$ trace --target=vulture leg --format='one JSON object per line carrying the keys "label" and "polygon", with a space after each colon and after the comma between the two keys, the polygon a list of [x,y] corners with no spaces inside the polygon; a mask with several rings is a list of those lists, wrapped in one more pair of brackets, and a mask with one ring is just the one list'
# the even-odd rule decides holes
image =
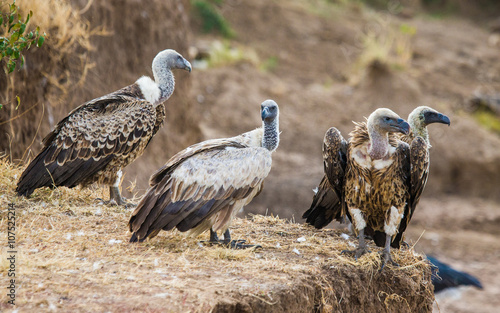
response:
{"label": "vulture leg", "polygon": [[395,262],[393,261],[391,256],[390,253],[390,246],[392,237],[388,235],[386,235],[386,240],[384,249],[381,251],[382,261],[382,265],[380,270],[381,272],[384,267],[386,263],[388,263],[394,266],[400,266]]}
{"label": "vulture leg", "polygon": [[137,205],[126,201],[126,198],[122,197],[118,187],[116,186],[110,186],[109,188],[110,196],[110,200],[106,201],[100,198],[97,198],[97,200],[101,201],[106,205],[114,205],[125,206],[126,208],[138,206]]}
{"label": "vulture leg", "polygon": [[224,234],[224,239],[219,239],[216,232],[211,228],[210,231],[210,240],[207,242],[212,245],[215,244],[220,245],[231,248],[232,249],[243,249],[255,247],[256,248],[263,248],[259,245],[255,245],[245,244],[246,240],[231,240],[229,229],[226,230]]}
{"label": "vulture leg", "polygon": [[356,260],[363,255],[367,253],[370,253],[371,251],[367,249],[366,244],[364,233],[364,228],[360,230],[359,231],[358,242],[359,240],[358,248],[354,250],[344,250],[340,253],[345,254],[354,255],[354,256]]}

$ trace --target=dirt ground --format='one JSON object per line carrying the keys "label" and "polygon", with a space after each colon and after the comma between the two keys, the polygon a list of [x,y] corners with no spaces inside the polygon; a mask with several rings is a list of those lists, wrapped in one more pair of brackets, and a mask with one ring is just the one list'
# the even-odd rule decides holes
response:
{"label": "dirt ground", "polygon": [[[37,191],[32,199],[17,198],[13,196],[11,176],[20,175],[20,169],[14,169],[0,158],[0,190],[4,196],[0,200],[2,208],[12,201],[16,224],[14,248],[2,248],[1,272],[14,271],[16,288],[16,306],[12,308],[6,293],[0,294],[0,311],[5,312],[268,312],[330,312],[334,311],[395,312],[430,312],[434,298],[430,278],[430,268],[423,256],[410,249],[393,252],[393,258],[401,267],[386,266],[380,273],[381,260],[377,248],[370,244],[371,252],[356,261],[340,252],[356,246],[357,240],[341,231],[329,229],[317,230],[309,226],[270,216],[254,215],[246,219],[236,219],[231,229],[233,239],[245,239],[247,243],[262,245],[259,249],[237,250],[203,244],[200,240],[208,240],[208,234],[195,238],[186,237],[176,231],[162,232],[153,240],[138,244],[129,244],[130,233],[126,226],[131,211],[120,207],[108,207],[97,203],[96,199],[103,191],[99,189],[65,189]],[[0,210],[0,229],[7,229],[7,210]],[[15,258],[14,270],[6,256]]]}

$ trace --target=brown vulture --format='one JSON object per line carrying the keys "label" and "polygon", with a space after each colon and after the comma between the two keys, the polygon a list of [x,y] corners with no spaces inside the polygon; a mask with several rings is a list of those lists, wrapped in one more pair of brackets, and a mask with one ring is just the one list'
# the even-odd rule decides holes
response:
{"label": "brown vulture", "polygon": [[36,188],[63,186],[72,188],[78,185],[84,186],[97,182],[110,186],[110,200],[119,205],[126,204],[119,191],[119,185],[123,168],[139,157],[163,123],[165,115],[164,101],[172,95],[175,83],[172,69],[183,69],[191,72],[191,64],[174,50],[167,49],[157,54],[152,63],[154,79],[144,76],[140,78],[133,84],[99,98],[91,100],[79,106],[57,124],[54,130],[43,139],[43,149],[27,167],[18,181],[16,191],[18,195],[30,196]]}
{"label": "brown vulture", "polygon": [[[264,180],[271,170],[272,160],[271,156],[278,146],[279,140],[279,107],[273,100],[265,100],[261,106],[262,127],[231,138],[208,140],[191,146],[175,155],[150,178],[150,188],[140,202],[130,218],[129,224],[132,234],[130,242],[144,241],[155,236],[162,230],[171,230],[175,228],[194,236],[210,229],[210,242],[227,244],[234,248],[245,248],[251,245],[243,245],[241,241],[231,241],[228,227],[236,214],[256,196],[260,193]],[[216,231],[224,232],[224,240],[219,240]]]}
{"label": "brown vulture", "polygon": [[[398,232],[391,242],[391,247],[399,249],[403,238],[403,234],[411,219],[427,182],[429,171],[430,160],[429,155],[430,144],[427,126],[433,123],[440,123],[450,125],[450,119],[445,115],[427,106],[419,106],[412,111],[409,115],[408,120],[410,127],[410,133],[406,135],[401,135],[400,139],[410,145],[411,149],[410,160],[411,164],[410,187],[410,197],[406,205],[403,218],[401,221]],[[385,234],[376,233],[374,236],[375,243],[380,247],[385,240]],[[416,149],[412,147],[425,144],[426,149]]]}
{"label": "brown vulture", "polygon": [[[323,150],[325,174],[314,196],[310,209],[305,212],[303,216],[308,223],[318,228],[326,226],[334,219],[344,223],[345,216],[352,220],[344,200],[344,183],[347,158],[348,143],[343,139],[338,130],[330,128],[325,135]],[[410,145],[409,156],[404,173],[409,197],[405,206],[404,217],[401,221],[397,234],[393,238],[391,246],[399,249],[403,233],[411,218],[427,179],[429,162],[428,153],[429,144],[426,126],[431,123],[444,123],[449,125],[449,118],[442,114],[428,107],[417,107],[409,116],[409,123],[411,127],[411,133],[399,136],[399,138]],[[386,246],[386,236],[384,231],[373,231],[372,227],[367,227],[365,233],[373,237],[378,246]],[[396,138],[395,134],[389,134],[389,140],[391,147],[395,145]],[[366,125],[358,124],[357,128],[363,130],[366,136]]]}
{"label": "brown vulture", "polygon": [[[407,171],[409,171],[409,145],[396,139],[392,134],[398,132],[409,133],[410,125],[389,109],[382,108],[375,111],[370,115],[366,123],[355,123],[355,128],[350,134],[349,143],[344,139],[339,131],[333,127],[328,130],[325,135],[323,151],[325,175],[335,195],[339,200],[333,204],[335,209],[327,213],[310,210],[303,215],[307,217],[323,218],[331,220],[339,216],[348,215],[352,221],[354,230],[359,237],[359,247],[353,251],[344,251],[353,254],[357,258],[367,252],[364,235],[366,228],[372,231],[380,231],[388,234],[391,239],[395,235],[401,219],[408,193],[406,186]],[[387,261],[393,262],[390,255],[390,240],[385,245],[383,252],[383,267]]]}

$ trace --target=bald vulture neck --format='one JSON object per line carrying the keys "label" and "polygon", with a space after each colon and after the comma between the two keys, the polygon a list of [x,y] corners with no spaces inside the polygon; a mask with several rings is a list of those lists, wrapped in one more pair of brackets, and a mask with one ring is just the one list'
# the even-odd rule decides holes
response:
{"label": "bald vulture neck", "polygon": [[368,154],[370,155],[371,159],[376,160],[384,158],[388,154],[389,148],[389,144],[388,135],[387,131],[382,133],[374,127],[369,127],[369,131],[370,143],[368,150]]}
{"label": "bald vulture neck", "polygon": [[160,90],[160,96],[158,100],[153,104],[157,105],[163,102],[169,98],[172,94],[174,90],[175,85],[175,81],[174,76],[172,72],[169,68],[161,68],[154,71],[153,75],[156,82]]}
{"label": "bald vulture neck", "polygon": [[269,122],[264,121],[263,126],[264,132],[262,140],[262,146],[272,152],[277,149],[277,148],[279,144],[279,125],[278,120],[276,117],[275,119]]}
{"label": "bald vulture neck", "polygon": [[412,133],[412,137],[415,138],[418,136],[422,137],[425,141],[429,148],[430,146],[428,131],[426,125],[421,122],[417,122],[413,119],[409,119],[410,128]]}

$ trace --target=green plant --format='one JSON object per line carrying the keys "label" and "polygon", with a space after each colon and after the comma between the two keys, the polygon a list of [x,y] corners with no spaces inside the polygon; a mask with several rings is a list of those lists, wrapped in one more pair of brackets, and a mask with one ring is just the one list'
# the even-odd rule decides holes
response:
{"label": "green plant", "polygon": [[13,72],[18,61],[22,67],[25,61],[23,54],[22,56],[23,51],[29,49],[34,42],[38,48],[42,45],[45,39],[45,32],[42,36],[38,27],[33,31],[26,32],[27,25],[33,14],[31,10],[24,21],[14,0],[12,4],[8,5],[8,13],[0,11],[0,45],[1,61],[5,59],[6,69],[8,73]]}
{"label": "green plant", "polygon": [[497,133],[500,134],[500,118],[494,113],[486,109],[481,108],[474,112],[473,115],[477,122],[484,127],[489,130]]}
{"label": "green plant", "polygon": [[215,4],[219,4],[223,1],[219,0],[192,0],[191,2],[196,11],[199,17],[202,21],[202,25],[203,31],[207,32],[216,31],[220,32],[224,37],[229,38],[234,37],[234,32],[227,21],[217,10]]}

